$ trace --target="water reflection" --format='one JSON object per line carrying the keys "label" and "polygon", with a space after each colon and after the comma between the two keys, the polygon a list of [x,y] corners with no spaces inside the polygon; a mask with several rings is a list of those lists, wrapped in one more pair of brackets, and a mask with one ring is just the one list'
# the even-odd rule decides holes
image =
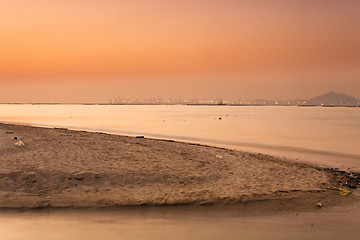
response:
{"label": "water reflection", "polygon": [[0,213],[0,239],[4,240],[17,239],[39,240],[46,239],[90,240],[101,239],[167,239],[279,239],[356,239],[360,233],[358,219],[360,219],[360,212],[353,209],[360,209],[360,202],[354,204],[338,206],[330,209],[306,212],[296,212],[272,214],[261,216],[256,214],[251,216],[234,211],[216,211],[182,210],[152,208],[148,209],[123,209],[104,211],[81,211],[77,210],[23,213],[4,212]]}

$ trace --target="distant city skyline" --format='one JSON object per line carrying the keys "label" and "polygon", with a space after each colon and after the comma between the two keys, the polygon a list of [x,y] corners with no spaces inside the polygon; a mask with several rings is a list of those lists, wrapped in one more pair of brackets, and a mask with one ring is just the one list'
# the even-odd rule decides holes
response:
{"label": "distant city skyline", "polygon": [[239,98],[237,99],[232,99],[220,97],[212,98],[206,97],[200,98],[194,97],[190,98],[174,97],[165,98],[160,96],[156,97],[151,97],[129,98],[118,96],[112,96],[108,98],[108,101],[100,101],[96,102],[92,101],[77,102],[63,101],[42,101],[20,102],[22,101],[14,102],[2,102],[5,103],[17,103],[46,104],[109,104],[132,105],[171,105],[175,104],[190,105],[253,105],[276,106],[276,105],[283,106],[313,105],[322,106],[328,106],[332,105],[339,106],[360,106],[360,98],[355,98],[345,94],[334,92],[329,92],[327,93],[310,98],[277,99],[273,100],[264,98],[250,99]]}

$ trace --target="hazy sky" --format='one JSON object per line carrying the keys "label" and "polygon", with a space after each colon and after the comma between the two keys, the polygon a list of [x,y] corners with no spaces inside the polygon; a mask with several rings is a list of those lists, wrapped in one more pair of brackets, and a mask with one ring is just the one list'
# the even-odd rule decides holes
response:
{"label": "hazy sky", "polygon": [[128,97],[220,97],[232,99],[274,98],[281,99],[311,97],[333,90],[360,98],[360,0],[354,0],[151,0],[0,0],[0,78],[1,86],[0,102],[33,101],[108,101],[109,96]]}

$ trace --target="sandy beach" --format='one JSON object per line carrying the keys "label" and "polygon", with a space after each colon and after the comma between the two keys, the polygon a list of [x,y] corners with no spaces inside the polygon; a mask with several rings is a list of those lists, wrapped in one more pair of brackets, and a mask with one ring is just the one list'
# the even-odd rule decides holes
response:
{"label": "sandy beach", "polygon": [[[358,185],[357,175],[353,173],[340,172],[299,163],[292,163],[266,155],[252,154],[226,149],[172,141],[141,138],[49,128],[42,128],[18,125],[0,124],[0,208],[59,208],[108,207],[150,205],[237,205],[245,208],[251,205],[259,207],[265,204],[272,209],[315,208],[315,204],[320,202],[325,206],[332,206],[345,201],[351,201],[352,196],[340,196],[339,191],[329,190],[331,186],[339,187],[350,190]],[[25,146],[16,146],[20,140]]]}

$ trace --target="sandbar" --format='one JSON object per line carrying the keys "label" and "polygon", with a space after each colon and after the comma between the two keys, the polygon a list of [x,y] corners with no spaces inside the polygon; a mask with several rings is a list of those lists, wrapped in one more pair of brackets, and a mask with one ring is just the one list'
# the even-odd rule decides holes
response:
{"label": "sandbar", "polygon": [[[132,206],[165,206],[194,205],[198,206],[231,205],[246,207],[252,204],[257,207],[264,205],[273,209],[292,208],[316,208],[318,202],[327,207],[352,198],[351,196],[343,197],[338,192],[328,189],[332,186],[349,189],[346,184],[351,180],[354,188],[358,186],[358,177],[355,173],[335,171],[305,164],[285,161],[272,156],[242,152],[229,149],[165,140],[132,137],[55,128],[44,128],[20,125],[0,124],[0,209],[67,208],[102,208]],[[17,144],[20,140],[24,145]]]}

